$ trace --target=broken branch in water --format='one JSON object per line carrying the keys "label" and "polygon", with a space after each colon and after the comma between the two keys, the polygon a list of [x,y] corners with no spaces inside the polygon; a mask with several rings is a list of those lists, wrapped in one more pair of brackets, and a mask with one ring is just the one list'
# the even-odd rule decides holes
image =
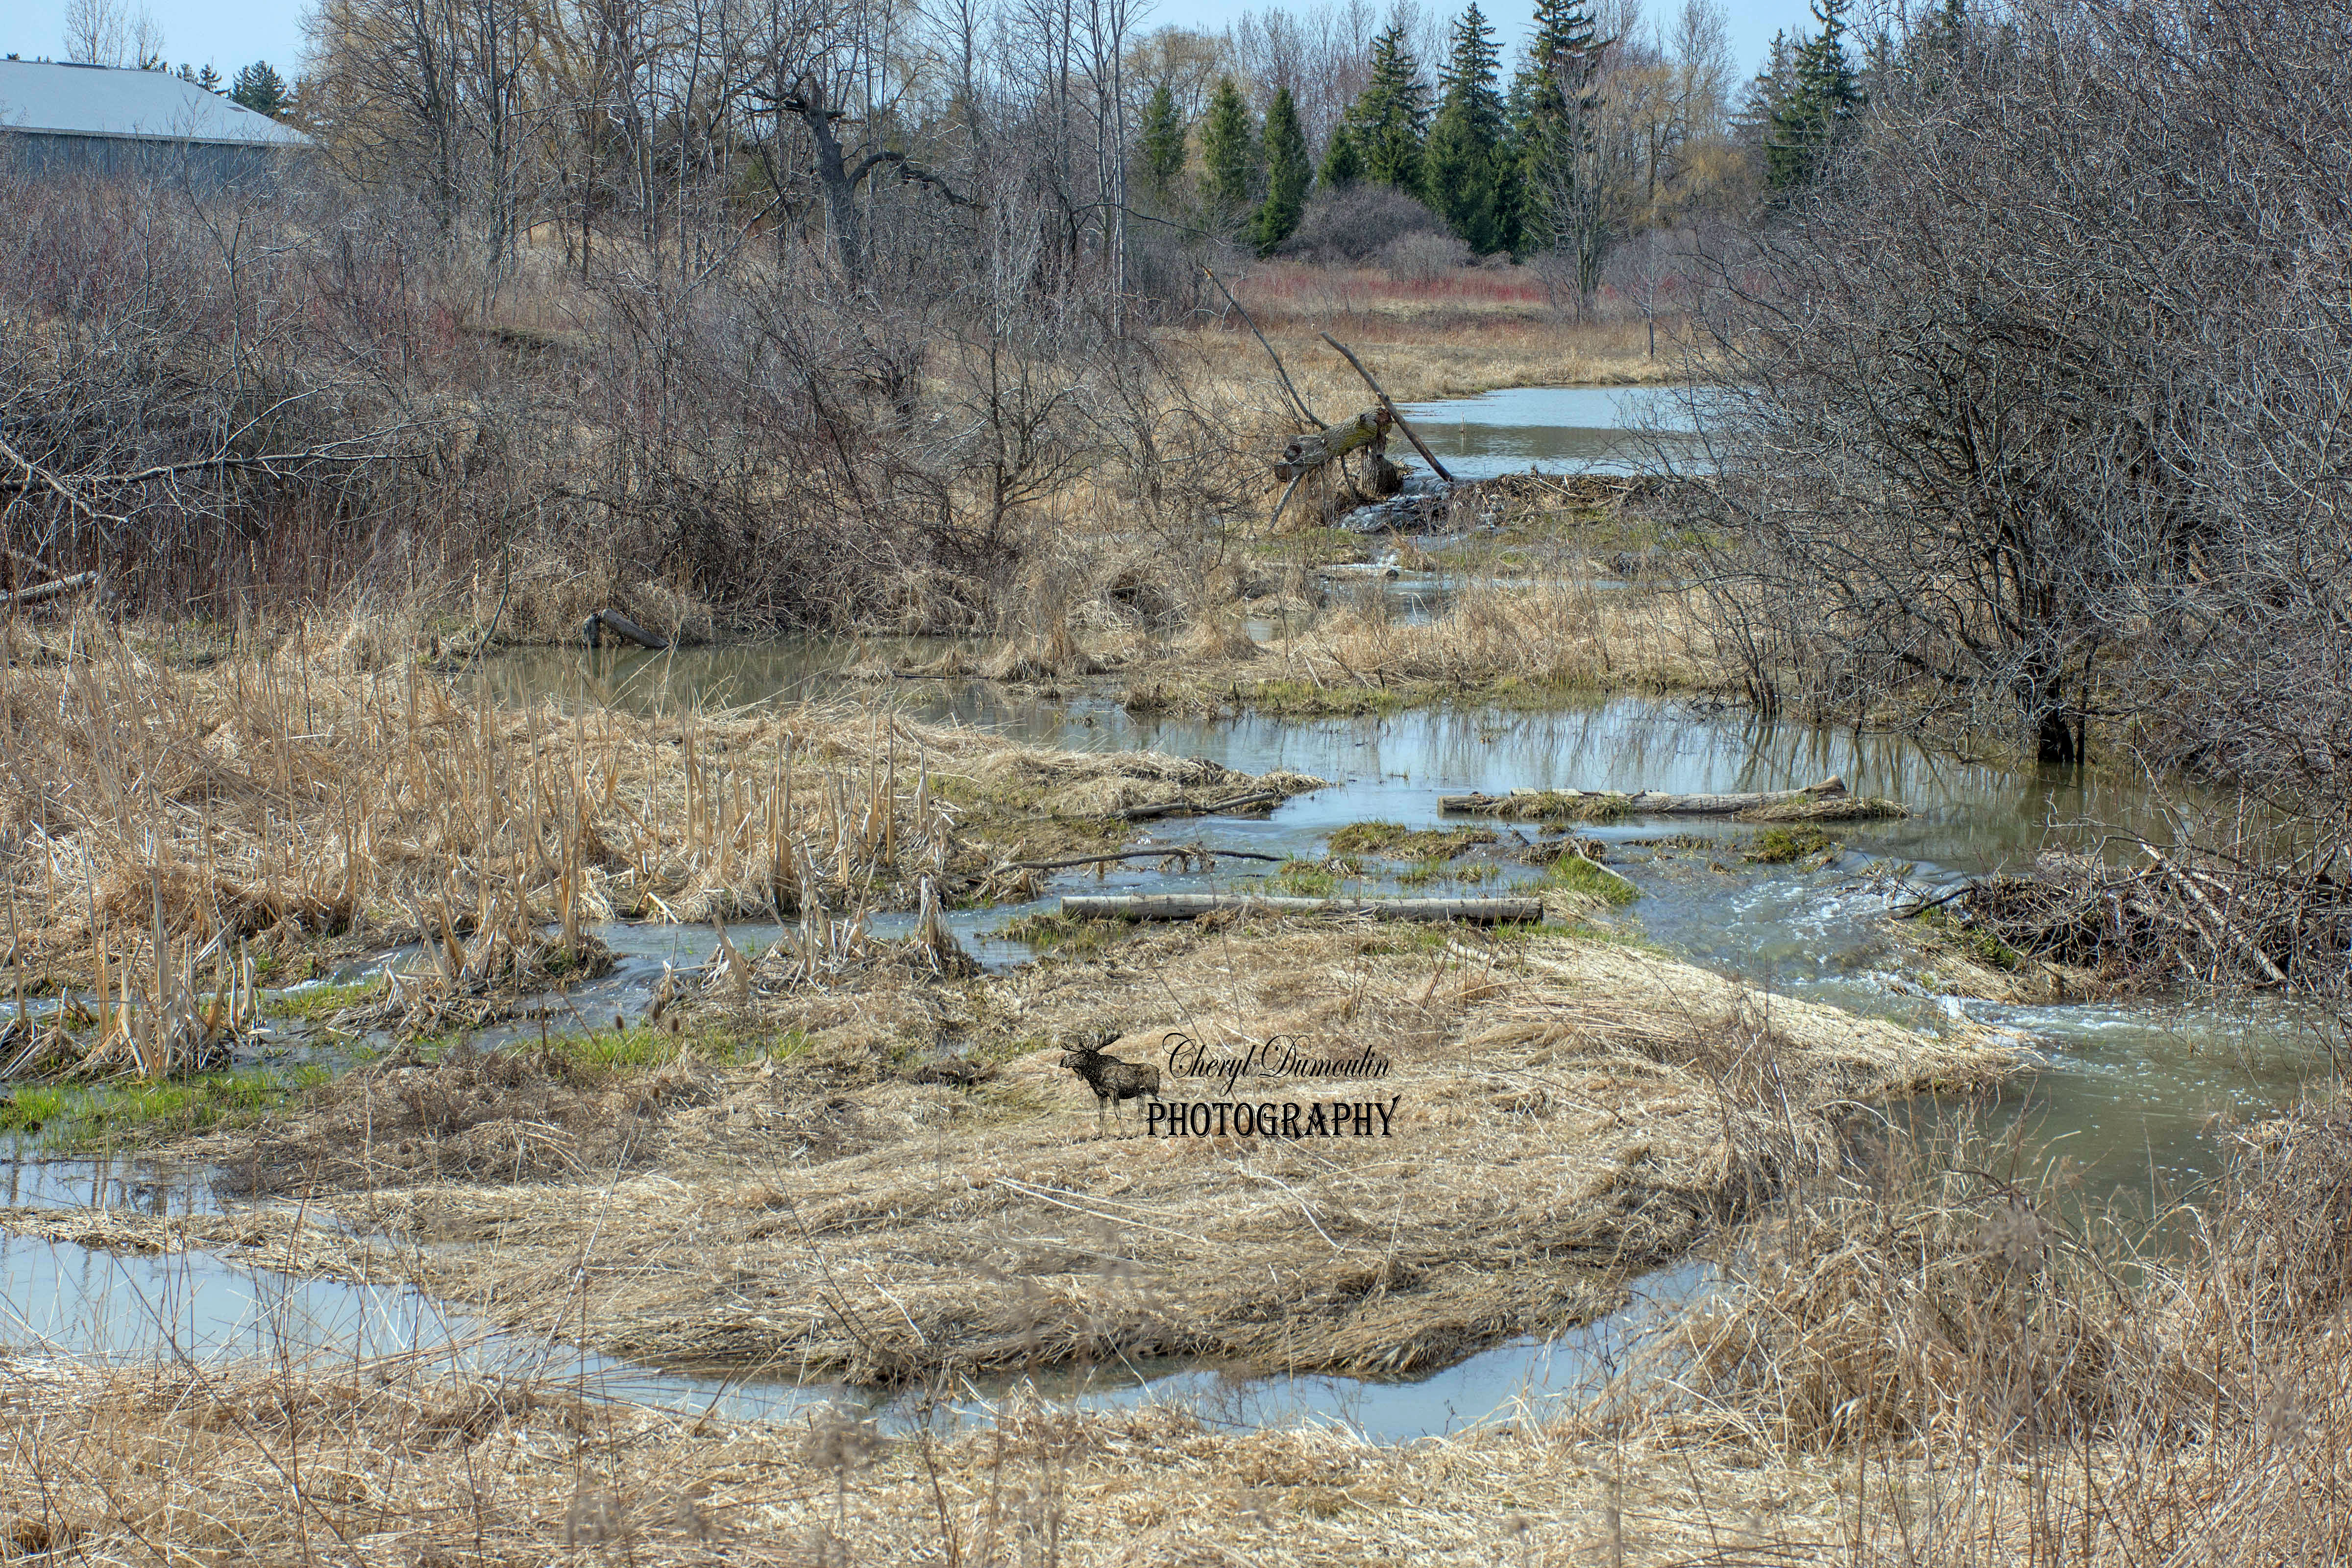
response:
{"label": "broken branch in water", "polygon": [[1283,857],[1254,852],[1210,847],[1197,844],[1150,847],[1050,860],[1008,862],[1005,869],[1053,869],[1134,859],[1167,858],[1181,856],[1205,859],[1234,858],[1279,863]]}
{"label": "broken branch in water", "polygon": [[1069,918],[1120,918],[1137,920],[1186,920],[1214,912],[1361,914],[1376,918],[1433,921],[1458,921],[1475,923],[1535,922],[1542,919],[1541,900],[1532,898],[1407,898],[1387,899],[1321,898],[1231,894],[1185,893],[1181,894],[1067,896],[1062,900],[1061,913]]}
{"label": "broken branch in water", "polygon": [[1521,819],[1612,820],[1638,816],[1733,816],[1756,820],[1854,819],[1903,816],[1906,809],[1895,802],[1852,796],[1841,776],[1813,785],[1784,791],[1679,795],[1653,791],[1514,791],[1500,796],[1479,794],[1440,796],[1441,811]]}
{"label": "broken branch in water", "polygon": [[1108,815],[1128,821],[1145,821],[1171,816],[1192,815],[1213,816],[1250,806],[1276,803],[1283,797],[1276,792],[1258,792],[1207,805],[1181,801],[1129,807]]}
{"label": "broken branch in water", "polygon": [[1323,340],[1345,357],[1374,393],[1383,408],[1430,467],[1438,479],[1449,484],[1454,481],[1450,472],[1396,409],[1392,402],[1354,353],[1328,333],[1321,334]]}

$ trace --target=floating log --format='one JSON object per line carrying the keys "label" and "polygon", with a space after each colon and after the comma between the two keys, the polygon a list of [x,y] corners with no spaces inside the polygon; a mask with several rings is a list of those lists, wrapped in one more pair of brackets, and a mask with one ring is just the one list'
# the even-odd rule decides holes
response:
{"label": "floating log", "polygon": [[610,609],[602,609],[591,614],[583,626],[583,633],[590,649],[601,648],[603,642],[602,634],[607,630],[618,638],[657,651],[668,648],[669,643],[617,612]]}
{"label": "floating log", "polygon": [[1175,816],[1213,816],[1250,807],[1278,803],[1283,797],[1276,792],[1256,792],[1213,803],[1197,803],[1181,800],[1125,808],[1108,815],[1131,822],[1151,820]]}
{"label": "floating log", "polygon": [[1294,437],[1286,447],[1282,458],[1274,465],[1276,479],[1293,479],[1355,450],[1384,441],[1393,417],[1385,408],[1376,408],[1359,414],[1353,419]]}
{"label": "floating log", "polygon": [[96,586],[99,580],[96,572],[86,572],[22,589],[13,594],[0,594],[0,610],[37,603],[83,589]]}
{"label": "floating log", "polygon": [[1795,790],[1724,794],[1677,795],[1653,791],[1514,791],[1500,796],[1479,794],[1440,796],[1440,811],[1519,819],[1614,820],[1639,816],[1728,816],[1756,820],[1859,819],[1904,816],[1906,809],[1893,802],[1852,796],[1841,776]]}
{"label": "floating log", "polygon": [[1474,923],[1535,922],[1542,919],[1541,901],[1533,898],[1330,898],[1188,893],[1184,894],[1066,896],[1061,902],[1061,913],[1070,918],[1119,918],[1134,920],[1187,920],[1214,912],[1359,914],[1388,919],[1429,921],[1456,921]]}

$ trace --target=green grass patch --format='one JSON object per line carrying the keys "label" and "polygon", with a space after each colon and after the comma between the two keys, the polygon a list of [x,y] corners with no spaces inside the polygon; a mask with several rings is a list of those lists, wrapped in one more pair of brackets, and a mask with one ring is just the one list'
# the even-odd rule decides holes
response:
{"label": "green grass patch", "polygon": [[767,1057],[782,1061],[807,1048],[808,1037],[797,1028],[766,1036],[718,1023],[684,1025],[675,1033],[664,1026],[638,1023],[623,1029],[549,1037],[545,1045],[587,1072],[625,1076],[662,1067],[688,1049],[702,1059],[723,1067]]}
{"label": "green grass patch", "polygon": [[250,1123],[331,1076],[325,1067],[305,1064],[289,1068],[248,1068],[158,1081],[76,1085],[21,1086],[0,1100],[0,1131],[36,1137],[44,1148],[64,1153],[152,1143],[225,1126]]}
{"label": "green grass patch", "polygon": [[1122,919],[1096,920],[1072,917],[1054,910],[1014,918],[990,934],[1024,942],[1040,949],[1082,955],[1099,952],[1131,935],[1141,922]]}
{"label": "green grass patch", "polygon": [[1335,855],[1373,855],[1393,859],[1453,858],[1473,848],[1500,843],[1500,836],[1490,827],[1410,828],[1395,823],[1374,821],[1346,825],[1332,835],[1328,847]]}
{"label": "green grass patch", "polygon": [[315,1024],[327,1022],[345,1009],[374,997],[383,988],[381,977],[345,984],[320,984],[271,993],[264,996],[260,1008],[266,1017]]}
{"label": "green grass patch", "polygon": [[1589,860],[1572,851],[1564,851],[1545,867],[1541,887],[1590,895],[1615,907],[1633,903],[1639,896],[1639,889],[1625,878]]}
{"label": "green grass patch", "polygon": [[1840,842],[1820,829],[1811,826],[1772,827],[1759,837],[1745,853],[1745,859],[1758,864],[1788,864],[1825,851],[1837,851],[1843,848]]}

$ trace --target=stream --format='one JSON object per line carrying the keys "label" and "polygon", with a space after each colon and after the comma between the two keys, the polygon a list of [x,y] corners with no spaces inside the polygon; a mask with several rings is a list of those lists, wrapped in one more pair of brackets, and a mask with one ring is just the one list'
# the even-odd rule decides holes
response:
{"label": "stream", "polygon": [[[1757,830],[1726,822],[1625,822],[1581,830],[1612,844],[1612,863],[1642,889],[1621,923],[1664,950],[1751,984],[1935,1031],[1962,1018],[2021,1034],[2032,1064],[1976,1114],[1994,1127],[2021,1124],[2030,1144],[2065,1154],[2086,1194],[2155,1214],[2219,1169],[2218,1123],[2284,1105],[2326,1062],[2292,1012],[2275,1002],[2193,1005],[2159,999],[2024,1007],[1921,994],[1883,923],[1898,889],[1930,887],[2026,860],[2053,834],[2087,839],[2103,828],[2162,826],[2158,803],[2137,784],[2097,771],[2015,771],[1930,755],[1906,741],[1634,699],[1566,703],[1545,712],[1448,708],[1351,720],[1172,719],[1130,715],[1110,696],[1053,697],[973,682],[922,681],[894,690],[920,721],[987,726],[1029,743],[1076,751],[1159,750],[1247,771],[1298,770],[1333,782],[1258,820],[1202,818],[1168,826],[1161,839],[1320,860],[1336,828],[1367,819],[1436,826],[1441,794],[1523,788],[1607,788],[1701,792],[1788,788],[1841,774],[1855,793],[1901,800],[1912,812],[1901,820],[1832,825],[1845,848],[1824,864],[1750,865],[1737,851]],[[553,1342],[497,1332],[457,1305],[400,1289],[308,1281],[230,1265],[205,1252],[140,1257],[0,1235],[0,1353],[68,1354],[117,1363],[160,1355],[198,1362],[260,1353],[302,1360],[426,1352],[468,1369],[567,1379],[601,1396],[753,1417],[848,1404],[891,1431],[984,1419],[1013,1382],[972,1383],[945,1400],[653,1372]],[[1376,1440],[1400,1441],[1540,1411],[1598,1389],[1651,1313],[1711,1288],[1715,1270],[1696,1259],[1639,1280],[1626,1309],[1554,1340],[1506,1344],[1412,1384],[1226,1373],[1196,1365],[1118,1364],[1035,1378],[1038,1394],[1089,1405],[1175,1399],[1224,1424],[1339,1421]],[[478,674],[494,696],[667,710],[839,692],[844,670],[893,646],[804,639],[665,654],[531,650],[498,657]],[[0,1206],[194,1213],[218,1207],[207,1171],[45,1157],[26,1142],[0,1155]],[[1228,859],[1213,870],[1168,874],[1145,862],[1057,875],[1037,903],[951,912],[948,924],[970,953],[991,969],[1028,961],[1031,949],[992,932],[1068,891],[1213,890],[1245,884],[1265,868]],[[597,931],[621,960],[613,974],[570,994],[583,1023],[639,1008],[665,963],[698,964],[715,941],[708,928],[615,924]],[[1576,443],[1612,426],[1553,426],[1553,446],[1483,448],[1498,460],[1596,456]],[[1591,400],[1591,388],[1466,399],[1500,418]],[[1465,859],[1450,869],[1465,885],[1499,889],[1528,868]],[[1373,866],[1345,890],[1394,891],[1401,868]],[[756,952],[780,927],[730,926],[738,948]],[[1671,833],[1705,841],[1663,851],[1641,844]],[[903,915],[875,919],[877,935],[912,926]]]}

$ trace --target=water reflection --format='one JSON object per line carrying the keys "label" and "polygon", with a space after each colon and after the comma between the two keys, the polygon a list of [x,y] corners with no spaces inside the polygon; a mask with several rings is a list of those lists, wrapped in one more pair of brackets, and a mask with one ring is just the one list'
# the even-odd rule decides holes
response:
{"label": "water reflection", "polygon": [[[1655,389],[1571,386],[1506,389],[1473,397],[1401,405],[1401,411],[1457,479],[1483,479],[1535,468],[1549,472],[1623,473],[1652,468],[1655,463],[1635,430],[1690,431],[1693,425],[1674,394]],[[1696,456],[1696,442],[1675,442],[1672,448],[1686,462]],[[1421,466],[1409,447],[1395,454],[1402,467]]]}

